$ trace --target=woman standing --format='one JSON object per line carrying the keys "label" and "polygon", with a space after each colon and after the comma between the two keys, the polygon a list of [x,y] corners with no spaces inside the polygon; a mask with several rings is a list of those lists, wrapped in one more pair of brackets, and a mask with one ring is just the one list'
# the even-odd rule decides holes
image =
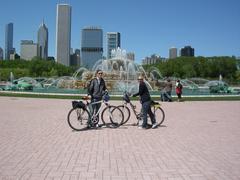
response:
{"label": "woman standing", "polygon": [[176,92],[178,99],[178,101],[179,103],[182,97],[182,89],[183,87],[181,83],[180,84],[180,80],[177,80],[176,83]]}

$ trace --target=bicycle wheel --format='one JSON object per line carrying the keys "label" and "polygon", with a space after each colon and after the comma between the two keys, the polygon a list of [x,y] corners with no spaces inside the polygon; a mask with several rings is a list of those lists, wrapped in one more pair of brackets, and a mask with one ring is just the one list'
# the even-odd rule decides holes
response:
{"label": "bicycle wheel", "polygon": [[87,128],[88,126],[88,119],[90,118],[90,114],[89,114],[88,110],[85,110],[81,108],[74,108],[70,110],[68,114],[67,119],[69,126],[74,130],[79,131]]}
{"label": "bicycle wheel", "polygon": [[156,122],[158,125],[159,126],[164,122],[165,118],[165,114],[164,110],[160,107],[159,106],[155,107],[157,106],[152,106],[151,108],[153,113],[154,113],[156,121]]}
{"label": "bicycle wheel", "polygon": [[103,123],[104,124],[108,127],[114,128],[118,127],[123,123],[124,117],[123,112],[120,110],[121,109],[115,106],[109,106],[104,108],[101,114],[101,118]]}
{"label": "bicycle wheel", "polygon": [[130,109],[126,106],[122,105],[118,105],[120,106],[116,106],[119,108],[121,108],[119,109],[123,112],[124,118],[123,123],[121,125],[125,124],[126,123],[127,123],[130,118]]}

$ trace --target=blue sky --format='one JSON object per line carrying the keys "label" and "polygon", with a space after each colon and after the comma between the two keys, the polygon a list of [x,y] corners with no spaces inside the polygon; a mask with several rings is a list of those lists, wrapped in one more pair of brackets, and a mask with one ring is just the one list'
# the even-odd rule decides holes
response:
{"label": "blue sky", "polygon": [[[240,0],[142,0],[123,0],[119,1],[109,0],[1,0],[0,13],[0,45],[4,50],[5,32],[5,25],[10,22],[14,22],[14,46],[19,54],[20,52],[20,41],[26,39],[37,41],[37,31],[43,19],[49,30],[49,56],[55,56],[56,4],[59,3],[69,3],[72,7],[72,37],[71,44],[72,48],[80,48],[81,36],[81,29],[86,26],[98,26],[102,28],[105,36],[107,32],[113,32],[117,31],[121,33],[121,47],[128,52],[135,52],[136,62],[141,62],[141,59],[152,54],[157,54],[163,57],[168,57],[169,47],[174,47],[180,48],[186,45],[191,45],[195,50],[195,56],[240,56]],[[104,55],[106,55],[106,41],[104,37]]]}

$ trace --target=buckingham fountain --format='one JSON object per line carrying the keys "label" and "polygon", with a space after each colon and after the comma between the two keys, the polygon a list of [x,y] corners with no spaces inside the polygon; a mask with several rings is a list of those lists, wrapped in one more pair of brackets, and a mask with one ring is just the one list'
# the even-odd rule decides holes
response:
{"label": "buckingham fountain", "polygon": [[126,51],[119,48],[117,49],[112,51],[112,58],[108,59],[102,59],[97,61],[91,70],[82,67],[77,70],[73,75],[73,76],[75,80],[80,82],[78,84],[84,83],[85,81],[85,87],[91,78],[92,79],[97,69],[101,69],[104,73],[104,77],[107,87],[113,95],[114,94],[118,94],[124,92],[122,91],[136,92],[138,87],[137,80],[138,76],[141,75],[147,78],[146,80],[147,85],[150,90],[154,90],[155,88],[155,82],[158,79],[162,78],[160,72],[155,69],[152,71],[151,76],[151,81],[149,81],[148,76],[143,67],[134,62],[134,61],[127,58]]}
{"label": "buckingham fountain", "polygon": [[[104,73],[104,78],[108,89],[111,94],[116,95],[121,95],[123,91],[127,91],[133,93],[138,92],[138,84],[137,79],[139,75],[145,76],[145,81],[152,95],[160,96],[160,90],[163,88],[166,78],[163,77],[158,69],[154,67],[152,67],[146,72],[142,66],[136,63],[132,60],[127,58],[127,54],[126,51],[118,48],[112,51],[112,58],[108,59],[101,59],[96,62],[92,69],[81,67],[71,76],[58,77],[44,78],[39,78],[23,77],[19,79],[13,80],[14,77],[12,73],[10,74],[11,82],[8,82],[5,87],[0,87],[0,89],[4,90],[19,91],[29,91],[39,93],[52,93],[75,94],[87,94],[86,88],[91,79],[93,78],[97,69],[101,69]],[[204,79],[199,78],[181,79],[184,88],[183,91],[184,95],[200,95],[223,94],[239,94],[239,87],[235,92],[235,89],[230,87],[223,81],[220,75],[219,80],[211,81]],[[174,87],[175,81],[178,79],[174,77],[170,77],[172,81]],[[174,88],[173,89],[173,95],[174,93]]]}

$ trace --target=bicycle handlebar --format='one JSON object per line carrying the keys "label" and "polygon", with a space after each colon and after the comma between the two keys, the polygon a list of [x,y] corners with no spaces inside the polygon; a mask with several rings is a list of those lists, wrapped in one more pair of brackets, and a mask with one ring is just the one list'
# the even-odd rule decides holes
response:
{"label": "bicycle handlebar", "polygon": [[[110,98],[108,91],[104,91],[103,96],[103,100],[101,101],[106,101],[107,102]],[[92,99],[93,98],[88,95],[81,97],[81,99],[87,101]]]}

